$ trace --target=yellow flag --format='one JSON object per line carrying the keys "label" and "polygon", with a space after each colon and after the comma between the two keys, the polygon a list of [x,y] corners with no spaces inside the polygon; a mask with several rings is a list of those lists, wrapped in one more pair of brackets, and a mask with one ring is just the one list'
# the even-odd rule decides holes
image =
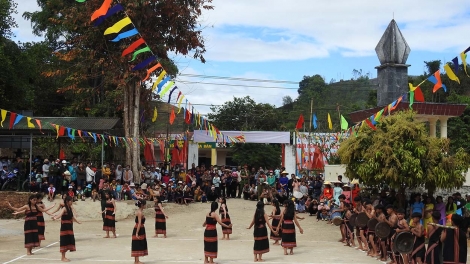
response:
{"label": "yellow flag", "polygon": [[60,137],[59,136],[59,125],[55,125],[56,131],[57,133],[57,137],[56,138]]}
{"label": "yellow flag", "polygon": [[177,114],[179,114],[181,110],[181,105],[182,101],[185,96],[183,95],[182,95],[179,100],[178,103],[178,110]]}
{"label": "yellow flag", "polygon": [[331,131],[333,127],[331,118],[329,112],[328,115],[328,126]]}
{"label": "yellow flag", "polygon": [[1,109],[1,120],[0,124],[3,128],[3,123],[6,118],[7,112],[7,110]]}
{"label": "yellow flag", "polygon": [[465,72],[467,76],[469,76],[467,72],[467,67],[466,56],[465,52],[462,52],[460,55],[464,69]]}
{"label": "yellow flag", "polygon": [[413,83],[409,83],[410,92],[411,90],[412,92],[416,90],[419,86],[415,87],[411,84]]}
{"label": "yellow flag", "polygon": [[449,78],[450,79],[459,83],[460,85],[460,81],[459,79],[455,74],[451,68],[448,64],[445,64],[444,66],[444,70],[445,70],[447,75]]}
{"label": "yellow flag", "polygon": [[165,87],[162,91],[160,95],[161,98],[165,95],[174,84],[174,81],[170,81]]}
{"label": "yellow flag", "polygon": [[156,106],[154,109],[153,119],[152,117],[152,122],[155,122],[156,121],[158,114]]}
{"label": "yellow flag", "polygon": [[118,33],[126,26],[132,23],[132,22],[129,17],[126,17],[117,22],[112,26],[105,30],[104,35],[106,35],[114,33]]}
{"label": "yellow flag", "polygon": [[35,128],[34,124],[31,122],[31,117],[27,117],[27,124],[28,128]]}
{"label": "yellow flag", "polygon": [[156,88],[157,86],[166,74],[166,72],[164,69],[160,74],[159,76],[152,86],[152,93]]}

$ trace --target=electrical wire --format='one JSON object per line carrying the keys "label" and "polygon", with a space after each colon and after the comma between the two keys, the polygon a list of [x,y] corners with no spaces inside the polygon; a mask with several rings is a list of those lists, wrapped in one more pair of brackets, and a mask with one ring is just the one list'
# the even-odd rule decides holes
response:
{"label": "electrical wire", "polygon": [[217,76],[207,75],[189,74],[179,74],[180,76],[193,77],[209,79],[213,79],[230,80],[243,81],[256,82],[260,82],[279,83],[294,84],[298,85],[299,83],[300,82],[290,81],[279,80],[265,79],[261,79],[241,78],[235,77]]}

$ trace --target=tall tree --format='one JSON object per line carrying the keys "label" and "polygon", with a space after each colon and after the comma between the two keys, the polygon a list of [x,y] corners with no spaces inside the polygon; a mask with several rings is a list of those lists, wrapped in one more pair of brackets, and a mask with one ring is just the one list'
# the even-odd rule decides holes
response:
{"label": "tall tree", "polygon": [[357,137],[351,137],[341,143],[338,153],[343,164],[346,164],[346,173],[349,178],[356,178],[369,185],[387,184],[394,188],[423,186],[431,193],[438,188],[449,189],[462,186],[465,179],[462,173],[467,171],[470,164],[468,155],[463,149],[459,149],[454,153],[450,153],[448,139],[433,138],[429,137],[424,124],[415,120],[413,112],[400,112],[383,118],[375,131],[366,126],[360,132]]}
{"label": "tall tree", "polygon": [[18,26],[13,16],[15,14],[17,14],[17,4],[15,1],[11,0],[0,0],[0,36],[4,38],[9,38],[14,35],[13,32],[13,28],[15,28]]}
{"label": "tall tree", "polygon": [[[37,0],[41,10],[37,12],[25,13],[24,17],[31,20],[35,34],[44,36],[56,49],[54,54],[62,61],[61,68],[53,72],[49,72],[49,76],[54,77],[58,75],[67,76],[59,91],[65,93],[76,94],[90,90],[88,83],[90,79],[97,76],[101,77],[98,87],[91,87],[96,92],[121,91],[122,96],[116,98],[116,107],[123,109],[123,117],[126,137],[135,138],[140,136],[139,122],[142,110],[153,96],[145,84],[141,83],[146,74],[145,70],[135,71],[130,70],[135,63],[129,63],[130,58],[121,56],[121,52],[139,37],[134,37],[123,40],[117,43],[108,42],[117,35],[103,36],[104,30],[123,18],[123,12],[110,17],[100,27],[94,27],[90,20],[91,14],[100,7],[103,1],[88,1],[81,4],[74,1],[52,0]],[[211,0],[191,0],[182,2],[171,0],[153,1],[121,0],[120,3],[141,35],[169,74],[174,77],[178,71],[168,56],[169,52],[189,55],[204,62],[205,47],[200,24],[198,20],[203,9],[212,9]],[[126,159],[136,176],[140,168],[140,144],[130,144],[126,151]],[[136,59],[137,63],[148,57],[147,53]],[[74,103],[78,105],[89,103],[85,100]]]}

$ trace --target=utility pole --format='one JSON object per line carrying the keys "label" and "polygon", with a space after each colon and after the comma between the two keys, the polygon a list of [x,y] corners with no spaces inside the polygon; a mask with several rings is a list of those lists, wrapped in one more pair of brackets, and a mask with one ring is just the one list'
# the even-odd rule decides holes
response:
{"label": "utility pole", "polygon": [[308,155],[307,172],[307,176],[310,176],[309,164],[312,165],[312,158],[310,155],[311,151],[310,150],[311,144],[311,140],[312,134],[311,136],[312,131],[313,113],[313,98],[311,98],[310,117],[309,125],[308,142]]}

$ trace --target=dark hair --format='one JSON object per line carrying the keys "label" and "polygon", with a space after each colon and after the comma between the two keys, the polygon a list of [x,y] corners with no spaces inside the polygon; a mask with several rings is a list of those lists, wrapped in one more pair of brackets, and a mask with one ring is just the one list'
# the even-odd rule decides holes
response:
{"label": "dark hair", "polygon": [[451,217],[451,218],[453,225],[457,226],[458,228],[463,229],[465,228],[465,220],[462,216],[455,214],[454,213]]}
{"label": "dark hair", "polygon": [[385,207],[383,206],[385,205],[379,204],[375,206],[376,211],[378,209],[383,211]]}
{"label": "dark hair", "polygon": [[398,208],[400,209],[397,209],[396,213],[397,211],[397,214],[405,214],[405,210],[402,208]]}
{"label": "dark hair", "polygon": [[263,201],[258,201],[258,202],[256,206],[255,217],[255,224],[258,224],[264,217],[265,212],[264,209],[264,205]]}
{"label": "dark hair", "polygon": [[216,211],[218,208],[218,203],[214,201],[211,203],[211,213]]}
{"label": "dark hair", "polygon": [[141,208],[141,207],[146,205],[146,200],[140,200],[140,199],[136,201],[135,205],[140,208]]}
{"label": "dark hair", "polygon": [[351,208],[351,204],[346,202],[344,203],[344,207],[345,207],[349,209]]}
{"label": "dark hair", "polygon": [[273,199],[272,203],[273,203],[276,209],[276,213],[279,213],[280,211],[280,205],[278,200],[277,199]]}
{"label": "dark hair", "polygon": [[453,202],[454,200],[452,196],[450,196],[449,195],[448,200],[449,198],[452,199],[452,202],[449,202],[449,200],[446,204],[446,211],[451,211],[453,208],[453,204],[454,204]]}
{"label": "dark hair", "polygon": [[394,209],[393,205],[390,204],[385,207],[386,211],[387,209],[391,209],[394,210]]}
{"label": "dark hair", "polygon": [[35,194],[31,195],[30,195],[28,199],[28,204],[30,211],[32,211],[31,208],[31,201],[32,199],[36,199],[37,198]]}
{"label": "dark hair", "polygon": [[346,199],[346,196],[343,194],[342,194],[338,196],[338,199]]}
{"label": "dark hair", "polygon": [[64,200],[64,206],[66,209],[67,210],[67,214],[72,217],[73,217],[73,213],[71,209],[71,207],[69,207],[67,203],[74,200],[73,199],[73,198],[69,196],[66,196]]}
{"label": "dark hair", "polygon": [[287,200],[287,207],[285,213],[285,217],[289,219],[293,219],[295,216],[295,208],[294,204],[292,200]]}
{"label": "dark hair", "polygon": [[222,200],[221,204],[224,204],[225,206],[225,210],[228,211],[227,202],[226,204],[226,199],[227,198],[223,197],[218,198]]}
{"label": "dark hair", "polygon": [[43,199],[44,195],[41,193],[37,193],[36,196],[37,199]]}
{"label": "dark hair", "polygon": [[422,214],[418,212],[414,212],[413,214],[412,212],[411,218],[413,218],[417,217],[421,219],[422,218]]}
{"label": "dark hair", "polygon": [[361,196],[356,196],[354,199],[355,202],[361,201],[362,200]]}
{"label": "dark hair", "polygon": [[434,211],[432,214],[432,218],[436,220],[440,220],[441,218],[441,213],[438,211]]}

